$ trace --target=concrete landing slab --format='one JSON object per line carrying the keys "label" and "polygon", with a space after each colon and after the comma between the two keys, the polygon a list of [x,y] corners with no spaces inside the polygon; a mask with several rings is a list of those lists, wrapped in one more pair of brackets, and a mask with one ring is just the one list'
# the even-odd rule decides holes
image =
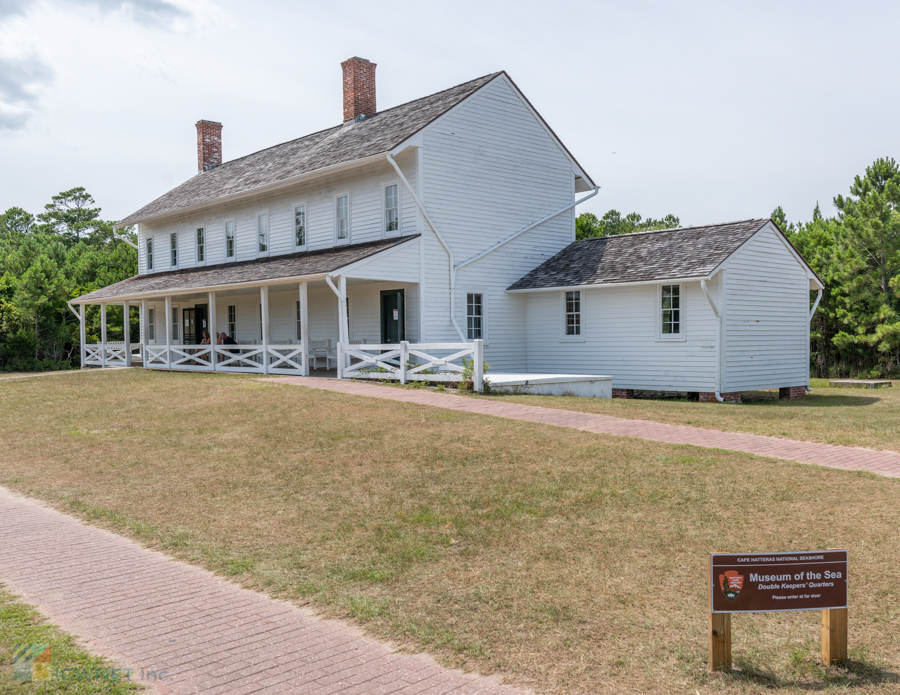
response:
{"label": "concrete landing slab", "polygon": [[867,380],[845,379],[843,380],[835,380],[829,381],[829,386],[834,387],[865,388],[871,389],[883,387],[892,387],[892,380]]}
{"label": "concrete landing slab", "polygon": [[565,374],[499,373],[489,373],[484,376],[489,382],[492,391],[503,393],[516,393],[546,395],[563,395],[604,398],[611,398],[613,377],[605,375]]}

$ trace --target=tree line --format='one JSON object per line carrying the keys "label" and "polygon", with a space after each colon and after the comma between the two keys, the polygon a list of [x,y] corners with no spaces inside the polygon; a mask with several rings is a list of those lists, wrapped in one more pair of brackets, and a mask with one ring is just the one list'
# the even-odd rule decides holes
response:
{"label": "tree line", "polygon": [[[808,222],[790,222],[779,205],[770,215],[827,286],[811,326],[811,370],[816,376],[900,377],[900,170],[893,158],[878,159],[851,183],[849,194],[834,197],[834,215],[826,217],[817,204]],[[65,304],[68,300],[136,274],[137,251],[116,236],[112,222],[103,220],[94,200],[82,187],[57,194],[36,217],[16,206],[0,215],[0,370],[46,370],[79,366],[78,321]],[[580,239],[679,227],[680,219],[672,214],[656,219],[610,210],[601,217],[585,212],[576,218],[576,237]],[[98,307],[87,308],[87,342],[98,342],[100,332]],[[108,317],[110,339],[122,340],[123,314],[113,310]],[[135,315],[128,320],[132,338],[136,340],[138,328]]]}
{"label": "tree line", "polygon": [[[79,322],[66,305],[68,300],[134,275],[137,270],[136,250],[116,237],[112,222],[101,219],[101,210],[88,192],[79,187],[54,195],[41,214],[34,215],[16,206],[0,215],[0,371],[26,371],[64,369],[80,365]],[[88,342],[99,342],[99,312],[96,307],[89,307],[86,323]],[[122,312],[110,311],[108,319],[112,334],[122,337]]]}

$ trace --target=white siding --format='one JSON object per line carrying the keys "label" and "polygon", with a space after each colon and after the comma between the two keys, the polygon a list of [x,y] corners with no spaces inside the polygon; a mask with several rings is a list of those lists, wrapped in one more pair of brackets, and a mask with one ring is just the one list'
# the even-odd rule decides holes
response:
{"label": "white siding", "polygon": [[[598,288],[582,291],[582,340],[575,340],[563,335],[563,291],[536,292],[523,295],[527,297],[528,371],[534,373],[574,373],[608,375],[613,376],[613,388],[674,391],[715,391],[716,319],[697,281],[683,284],[682,340],[661,340],[658,333],[660,305],[658,285]],[[717,298],[717,282],[708,283],[711,296]]]}
{"label": "white siding", "polygon": [[[397,232],[383,234],[383,188],[386,184],[399,182],[395,170],[385,160],[347,173],[326,176],[273,193],[219,205],[159,222],[144,222],[139,227],[139,272],[147,273],[145,253],[147,237],[154,237],[154,272],[170,270],[169,233],[178,231],[179,268],[196,267],[196,229],[204,226],[206,238],[206,265],[223,263],[227,260],[250,260],[257,257],[257,213],[267,212],[269,216],[269,256],[295,252],[293,237],[293,206],[300,203],[306,204],[308,251],[335,246],[334,219],[334,197],[341,192],[350,195],[350,241],[355,244],[396,236]],[[401,236],[411,235],[419,232],[417,211],[414,201],[400,185]],[[412,186],[416,184],[415,152],[400,154],[396,159]],[[236,258],[225,258],[225,223],[234,219]]]}
{"label": "white siding", "polygon": [[776,230],[769,225],[759,232],[727,261],[725,335],[725,390],[729,392],[746,390],[808,385],[808,318],[810,306],[809,281],[806,268],[795,258]]}
{"label": "white siding", "polygon": [[[423,204],[453,251],[458,264],[574,200],[574,175],[571,162],[505,79],[497,80],[428,128],[423,137]],[[521,370],[526,366],[525,298],[505,293],[506,287],[574,240],[574,211],[568,211],[460,270],[456,282],[455,309],[457,323],[465,331],[465,296],[468,291],[486,292],[487,360],[494,370]],[[459,341],[449,316],[449,279],[447,255],[434,235],[426,230],[423,240],[425,254],[424,313],[426,341]]]}
{"label": "white siding", "polygon": [[348,294],[350,309],[349,319],[351,344],[364,340],[368,344],[376,344],[381,342],[381,291],[386,290],[405,289],[405,319],[406,339],[411,342],[419,342],[418,285],[399,282],[378,282],[348,286]]}

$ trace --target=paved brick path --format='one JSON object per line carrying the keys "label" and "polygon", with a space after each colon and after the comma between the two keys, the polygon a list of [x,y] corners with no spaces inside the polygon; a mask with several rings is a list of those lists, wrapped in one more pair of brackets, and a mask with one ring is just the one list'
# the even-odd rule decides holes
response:
{"label": "paved brick path", "polygon": [[496,680],[442,668],[428,656],[401,654],[344,623],[315,617],[312,612],[235,586],[201,569],[174,560],[107,531],[90,526],[0,487],[0,580],[63,629],[82,638],[93,652],[112,658],[122,666],[134,668],[132,680],[141,680],[141,671],[167,672],[165,681],[144,680],[157,692],[213,695],[255,693],[302,693],[306,695],[468,694],[525,695],[523,691],[499,685]]}
{"label": "paved brick path", "polygon": [[867,471],[889,477],[900,477],[900,453],[792,440],[766,436],[722,431],[636,420],[505,402],[463,397],[429,391],[401,389],[356,381],[297,377],[270,377],[263,380],[304,386],[354,395],[374,397],[571,428],[592,432],[635,437],[655,441],[694,445],[702,447],[733,450],[835,468]]}

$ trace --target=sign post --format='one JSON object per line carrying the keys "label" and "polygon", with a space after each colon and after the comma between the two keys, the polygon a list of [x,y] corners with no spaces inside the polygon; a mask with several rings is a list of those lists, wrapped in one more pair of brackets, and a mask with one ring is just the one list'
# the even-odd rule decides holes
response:
{"label": "sign post", "polygon": [[822,610],[821,643],[822,661],[829,666],[847,659],[848,553],[845,549],[825,551],[729,554],[711,553],[710,560],[709,595],[709,671],[731,670],[731,613]]}

